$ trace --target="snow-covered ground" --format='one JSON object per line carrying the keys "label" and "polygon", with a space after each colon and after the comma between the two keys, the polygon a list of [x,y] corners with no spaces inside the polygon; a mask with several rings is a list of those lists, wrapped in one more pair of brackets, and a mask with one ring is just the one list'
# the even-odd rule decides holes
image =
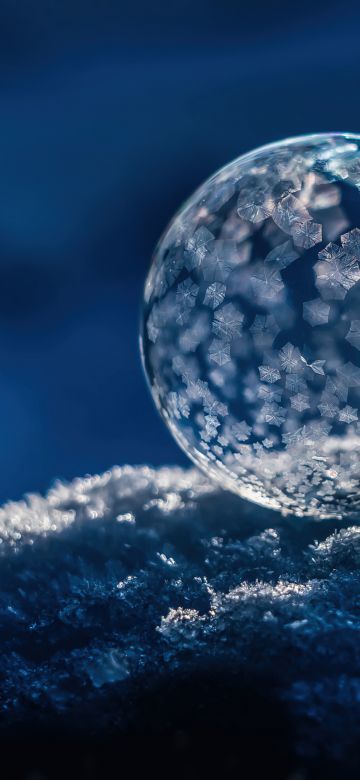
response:
{"label": "snow-covered ground", "polygon": [[[211,669],[216,699],[216,679],[242,679],[245,686],[235,687],[239,703],[246,686],[271,700],[292,731],[286,738],[298,764],[306,769],[325,761],[344,778],[346,766],[356,773],[356,747],[360,714],[360,620],[359,601],[360,527],[336,529],[333,524],[283,518],[218,490],[195,470],[124,466],[99,475],[55,485],[44,498],[34,495],[0,509],[1,708],[3,737],[14,736],[19,727],[59,728],[96,735],[135,731],[142,717],[144,729],[185,729],[198,718],[194,700],[187,715],[169,714],[169,698],[150,717],[144,716],[144,696],[181,677],[183,686]],[[217,719],[210,686],[206,684],[206,725]],[[233,728],[236,703],[229,701],[229,720]]]}

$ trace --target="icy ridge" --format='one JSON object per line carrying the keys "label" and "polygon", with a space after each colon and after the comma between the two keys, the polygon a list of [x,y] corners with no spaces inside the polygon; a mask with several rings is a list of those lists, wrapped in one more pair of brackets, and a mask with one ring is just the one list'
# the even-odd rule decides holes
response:
{"label": "icy ridge", "polygon": [[360,710],[359,584],[360,528],[300,520],[285,520],[271,510],[262,510],[214,487],[196,469],[129,467],[115,467],[104,474],[56,484],[45,497],[30,494],[24,501],[8,503],[0,509],[1,570],[0,605],[2,633],[2,653],[0,661],[1,708],[4,730],[29,718],[62,715],[82,709],[98,706],[92,729],[109,728],[109,702],[117,700],[117,726],[127,728],[132,716],[128,702],[136,689],[196,664],[215,660],[272,679],[276,695],[288,708],[295,725],[297,751],[302,756],[328,753],[338,760],[355,739]]}

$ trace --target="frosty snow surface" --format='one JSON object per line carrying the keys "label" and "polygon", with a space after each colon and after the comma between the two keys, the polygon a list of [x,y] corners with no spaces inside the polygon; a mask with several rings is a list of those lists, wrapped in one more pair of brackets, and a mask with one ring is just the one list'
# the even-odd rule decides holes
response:
{"label": "frosty snow surface", "polygon": [[[1,625],[1,735],[18,733],[19,726],[41,727],[68,728],[73,736],[84,730],[86,737],[136,729],[138,697],[181,674],[183,680],[192,679],[193,668],[210,669],[209,704],[218,675],[230,670],[242,673],[249,682],[254,674],[286,711],[300,767],[317,760],[344,761],[352,745],[357,745],[360,710],[359,583],[360,535],[358,526],[335,531],[335,523],[292,519],[253,505],[221,490],[194,469],[117,467],[104,474],[57,485],[44,497],[33,495],[0,508]],[[155,711],[148,722],[161,722],[162,711]],[[187,716],[188,723],[197,708],[193,702]],[[167,723],[165,709],[163,729],[177,727]],[[240,696],[233,709],[241,707]]]}
{"label": "frosty snow surface", "polygon": [[155,401],[176,439],[196,464],[229,489],[260,504],[292,514],[339,518],[358,515],[360,502],[360,266],[360,136],[335,134],[299,138],[262,148],[231,163],[207,181],[176,216],[157,247],[145,288],[142,345],[143,359]]}

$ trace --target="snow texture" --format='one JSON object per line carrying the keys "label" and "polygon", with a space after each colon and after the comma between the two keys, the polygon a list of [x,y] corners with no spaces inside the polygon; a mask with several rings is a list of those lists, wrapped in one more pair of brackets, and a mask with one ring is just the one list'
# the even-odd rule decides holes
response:
{"label": "snow texture", "polygon": [[[104,474],[54,485],[45,498],[35,495],[0,508],[0,540],[2,652],[0,664],[2,736],[15,735],[17,728],[44,723],[90,734],[136,731],[136,703],[140,694],[180,675],[184,685],[196,669],[214,668],[257,681],[270,691],[274,706],[282,707],[291,726],[290,745],[302,778],[313,777],[312,769],[320,760],[332,768],[327,777],[357,776],[356,748],[360,711],[360,624],[359,601],[360,527],[336,528],[333,523],[281,518],[277,513],[256,507],[213,486],[196,469],[127,467],[115,467]],[[159,712],[151,716],[161,722]],[[211,707],[211,686],[207,693]]]}

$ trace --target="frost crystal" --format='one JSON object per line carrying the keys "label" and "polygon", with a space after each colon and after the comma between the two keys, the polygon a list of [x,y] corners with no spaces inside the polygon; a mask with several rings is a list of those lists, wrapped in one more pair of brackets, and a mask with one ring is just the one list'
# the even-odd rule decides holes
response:
{"label": "frost crystal", "polygon": [[279,356],[280,364],[282,369],[288,373],[296,373],[303,370],[303,366],[299,349],[288,342],[280,351]]}
{"label": "frost crystal", "polygon": [[357,410],[348,405],[346,405],[339,413],[339,420],[348,424],[351,422],[354,422],[358,419]]}
{"label": "frost crystal", "polygon": [[184,248],[184,265],[190,272],[201,266],[214,240],[214,235],[204,226],[200,226],[191,237],[187,239]]}
{"label": "frost crystal", "polygon": [[254,272],[251,278],[252,286],[255,296],[257,296],[259,300],[265,303],[270,301],[279,297],[284,288],[284,285],[279,272],[268,265],[261,263],[254,268]]}
{"label": "frost crystal", "polygon": [[230,263],[223,257],[221,255],[218,249],[215,249],[214,251],[205,257],[202,263],[202,273],[205,280],[209,282],[224,282],[227,278],[233,269]]}
{"label": "frost crystal", "polygon": [[291,406],[296,409],[296,410],[301,412],[310,407],[309,397],[300,393],[297,394],[291,397],[290,402],[291,400]]}
{"label": "frost crystal", "polygon": [[228,343],[219,339],[214,339],[211,343],[209,347],[209,354],[210,360],[216,363],[221,366],[225,364],[230,361],[230,347]]}
{"label": "frost crystal", "polygon": [[262,221],[271,214],[274,204],[271,196],[271,192],[266,183],[264,187],[256,176],[247,178],[247,180],[243,180],[238,199],[237,210],[238,215],[251,222],[257,223]]}
{"label": "frost crystal", "polygon": [[195,300],[199,289],[198,285],[193,283],[189,277],[183,282],[179,284],[177,288],[176,299],[177,303],[181,306],[187,308],[191,308],[195,306]]}
{"label": "frost crystal", "polygon": [[320,299],[315,299],[311,301],[307,301],[303,303],[303,319],[305,320],[312,326],[322,325],[327,323],[328,321],[330,309],[330,305],[326,303]]}
{"label": "frost crystal", "polygon": [[360,320],[355,320],[351,322],[349,331],[345,337],[349,343],[357,349],[360,350]]}
{"label": "frost crystal", "polygon": [[322,241],[322,225],[309,220],[305,222],[298,222],[294,225],[293,234],[294,241],[297,246],[307,249]]}
{"label": "frost crystal", "polygon": [[281,379],[281,375],[278,369],[268,366],[264,365],[259,367],[260,378],[264,382],[273,383],[278,381]]}
{"label": "frost crystal", "polygon": [[223,284],[215,282],[207,287],[206,292],[204,299],[204,304],[214,309],[221,304],[225,297],[226,290],[226,286]]}
{"label": "frost crystal", "polygon": [[213,326],[213,330],[219,338],[223,338],[230,341],[233,338],[240,335],[244,316],[232,303],[229,303],[224,305],[215,312]]}
{"label": "frost crystal", "polygon": [[339,406],[339,401],[337,397],[332,395],[326,395],[324,392],[322,402],[318,406],[319,409],[322,416],[326,417],[333,418],[338,414]]}
{"label": "frost crystal", "polygon": [[341,243],[346,253],[353,258],[359,261],[360,259],[360,229],[356,228],[351,231],[342,235],[341,238]]}
{"label": "frost crystal", "polygon": [[[139,726],[159,742],[165,778],[172,764],[164,758],[164,739],[172,742],[185,712],[187,734],[191,728],[220,739],[215,772],[219,775],[224,757],[219,725],[227,731],[234,726],[233,714],[239,712],[236,742],[231,748],[241,767],[245,754],[250,756],[253,777],[268,777],[269,772],[258,770],[252,741],[247,754],[247,723],[255,724],[255,747],[260,729],[271,727],[264,761],[272,760],[273,733],[281,734],[281,750],[289,748],[303,777],[333,777],[358,777],[348,764],[357,755],[360,694],[358,671],[360,528],[338,523],[284,523],[280,516],[222,491],[195,469],[125,467],[55,485],[46,496],[33,495],[0,508],[2,579],[1,725],[4,751],[10,736],[11,777],[24,777],[22,756],[14,748],[23,733],[59,734],[69,739],[73,753],[75,739],[88,744],[88,738],[105,740],[107,757],[112,739],[123,760],[128,741],[132,771],[137,765],[134,744],[139,746]],[[311,498],[321,480],[326,498],[332,501],[334,480],[340,479],[344,491],[352,489],[351,453],[344,451],[336,469],[315,459],[310,445],[302,489],[305,501],[307,471],[312,468]],[[254,461],[262,471],[280,443],[277,427],[255,450]],[[282,759],[276,779],[291,776]],[[176,742],[171,761],[183,761]],[[199,760],[204,767],[204,741],[200,738]],[[187,777],[188,754],[186,750],[181,776]],[[286,489],[297,487],[289,473]],[[248,673],[256,658],[255,677]],[[209,767],[214,759],[214,747],[209,752]]]}
{"label": "frost crystal", "polygon": [[316,277],[316,285],[325,300],[329,300],[334,299],[343,300],[350,289],[360,278],[360,270],[358,265],[352,256],[345,253],[343,248],[334,244],[330,243],[318,255],[320,262],[316,263],[315,267]]}
{"label": "frost crystal", "polygon": [[296,260],[299,256],[299,254],[294,248],[292,244],[291,239],[276,247],[268,253],[265,258],[265,262],[270,263],[279,270],[283,270]]}
{"label": "frost crystal", "polygon": [[231,163],[202,186],[175,219],[157,249],[145,289],[143,341],[144,362],[157,405],[183,449],[220,484],[255,502],[298,515],[338,518],[360,512],[360,283],[360,144],[358,136],[337,135],[306,137],[258,150]]}

